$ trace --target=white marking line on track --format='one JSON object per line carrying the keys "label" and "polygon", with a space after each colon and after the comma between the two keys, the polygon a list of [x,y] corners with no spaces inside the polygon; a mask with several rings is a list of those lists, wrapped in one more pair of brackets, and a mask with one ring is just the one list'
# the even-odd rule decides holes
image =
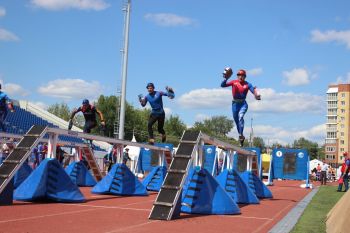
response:
{"label": "white marking line on track", "polygon": [[105,198],[105,196],[101,195],[94,195],[89,197],[95,198],[99,198],[100,199]]}
{"label": "white marking line on track", "polygon": [[270,218],[256,217],[243,216],[237,215],[236,215],[223,215],[224,217],[235,218],[242,218],[251,219],[264,220],[268,220],[270,221],[274,219]]}
{"label": "white marking line on track", "polygon": [[263,227],[268,224],[278,216],[284,211],[290,207],[290,206],[294,204],[295,203],[291,203],[288,205],[273,216],[272,220],[269,220],[263,224],[253,232],[251,233],[256,233],[260,231]]}
{"label": "white marking line on track", "polygon": [[152,202],[154,202],[154,200],[150,200],[146,201],[143,201],[131,203],[123,205],[124,206],[128,206],[138,204]]}
{"label": "white marking line on track", "polygon": [[146,209],[132,208],[121,207],[115,206],[102,206],[96,205],[80,204],[66,204],[69,205],[81,206],[88,207],[100,208],[111,209],[120,209],[127,210],[144,211],[150,211],[150,209]]}
{"label": "white marking line on track", "polygon": [[128,230],[138,227],[146,225],[153,223],[159,222],[161,220],[153,220],[151,221],[150,221],[143,223],[135,225],[134,225],[127,227],[111,231],[110,231],[104,233],[111,233],[122,232],[126,232],[124,231]]}
{"label": "white marking line on track", "polygon": [[0,225],[2,223],[14,222],[19,221],[32,220],[41,218],[50,217],[61,216],[59,215],[74,214],[84,212],[92,211],[97,210],[93,208],[91,209],[90,209],[74,211],[63,212],[55,214],[51,214],[35,216],[32,217],[22,218],[13,219],[5,220],[0,221]]}

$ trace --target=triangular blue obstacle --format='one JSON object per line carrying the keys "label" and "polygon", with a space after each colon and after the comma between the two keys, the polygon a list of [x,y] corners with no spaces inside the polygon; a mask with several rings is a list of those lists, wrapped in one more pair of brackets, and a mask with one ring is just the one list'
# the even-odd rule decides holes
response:
{"label": "triangular blue obstacle", "polygon": [[271,198],[273,197],[272,193],[268,188],[255,174],[250,171],[246,171],[242,173],[241,172],[241,176],[245,182],[255,194],[258,198]]}
{"label": "triangular blue obstacle", "polygon": [[236,203],[225,191],[206,169],[191,169],[189,172],[188,178],[184,186],[183,190],[181,211],[186,213],[197,214],[240,214],[240,209]]}
{"label": "triangular blue obstacle", "polygon": [[167,168],[164,166],[156,166],[158,167],[154,167],[152,170],[143,181],[142,183],[146,188],[147,190],[154,191],[159,191],[161,187],[167,172]]}
{"label": "triangular blue obstacle", "polygon": [[14,177],[14,187],[15,189],[31,174],[33,170],[28,164],[27,162],[24,162],[17,172],[16,173]]}
{"label": "triangular blue obstacle", "polygon": [[88,170],[84,163],[81,161],[77,162],[74,162],[69,165],[65,170],[73,182],[74,183],[79,186],[84,187],[90,187],[96,185],[97,183],[95,179],[92,175]]}
{"label": "triangular blue obstacle", "polygon": [[233,199],[234,200],[238,203],[247,204],[259,204],[259,200],[255,194],[248,186],[238,173],[233,169],[227,170],[229,169],[224,169],[216,178],[216,179],[219,183]]}
{"label": "triangular blue obstacle", "polygon": [[111,169],[107,175],[100,181],[94,186],[91,192],[97,194],[111,194],[119,195],[142,196],[147,196],[148,194],[146,188],[138,179],[129,169],[125,164],[118,164],[113,165]]}
{"label": "triangular blue obstacle", "polygon": [[70,178],[56,159],[46,159],[40,163],[40,164],[14,192],[14,200],[30,201],[43,200],[47,199],[59,202],[81,202],[86,201],[84,197],[77,186],[72,182]]}

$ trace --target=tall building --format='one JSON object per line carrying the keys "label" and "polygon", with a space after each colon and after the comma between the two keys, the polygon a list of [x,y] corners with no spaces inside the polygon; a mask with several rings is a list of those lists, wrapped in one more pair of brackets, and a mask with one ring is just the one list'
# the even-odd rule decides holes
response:
{"label": "tall building", "polygon": [[343,152],[350,152],[350,146],[349,142],[350,136],[350,119],[349,115],[350,109],[350,84],[339,84],[337,85],[329,85],[327,92],[327,118],[326,129],[325,152],[325,158],[327,163],[334,164],[341,164],[343,160]]}

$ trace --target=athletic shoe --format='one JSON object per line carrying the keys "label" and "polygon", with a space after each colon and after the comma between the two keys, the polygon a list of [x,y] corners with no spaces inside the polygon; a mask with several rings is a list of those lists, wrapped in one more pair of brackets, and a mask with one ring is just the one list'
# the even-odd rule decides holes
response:
{"label": "athletic shoe", "polygon": [[239,138],[240,146],[243,147],[245,138],[242,134],[240,137],[239,135]]}

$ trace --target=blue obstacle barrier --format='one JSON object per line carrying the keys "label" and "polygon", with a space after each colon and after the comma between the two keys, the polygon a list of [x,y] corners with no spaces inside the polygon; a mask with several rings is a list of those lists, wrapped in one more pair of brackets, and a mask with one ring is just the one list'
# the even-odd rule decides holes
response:
{"label": "blue obstacle barrier", "polygon": [[46,159],[40,163],[40,164],[14,192],[14,199],[24,201],[50,200],[58,202],[82,202],[86,200],[83,195],[80,191],[76,184],[73,183],[70,178],[56,159]]}
{"label": "blue obstacle barrier", "polygon": [[84,187],[91,187],[97,184],[96,180],[88,170],[84,163],[81,161],[77,162],[74,162],[69,165],[65,170],[73,182],[74,183],[79,186]]}
{"label": "blue obstacle barrier", "polygon": [[91,192],[97,194],[111,194],[118,195],[139,196],[147,196],[148,194],[146,188],[138,179],[129,169],[125,164],[120,164],[118,163],[113,165],[113,166],[107,175],[100,181],[94,186]]}

